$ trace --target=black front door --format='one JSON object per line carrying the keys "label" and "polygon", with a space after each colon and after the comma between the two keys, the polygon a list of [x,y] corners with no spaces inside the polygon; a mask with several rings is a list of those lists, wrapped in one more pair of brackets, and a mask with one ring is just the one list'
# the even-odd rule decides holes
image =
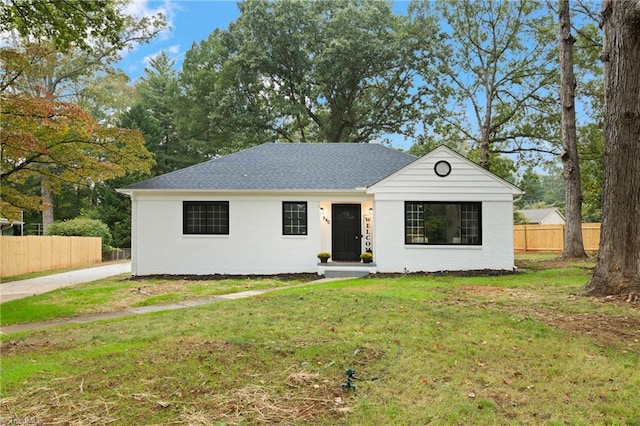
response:
{"label": "black front door", "polygon": [[359,261],[361,252],[361,221],[360,223],[361,207],[359,204],[334,204],[332,207],[332,256],[333,260],[353,261]]}

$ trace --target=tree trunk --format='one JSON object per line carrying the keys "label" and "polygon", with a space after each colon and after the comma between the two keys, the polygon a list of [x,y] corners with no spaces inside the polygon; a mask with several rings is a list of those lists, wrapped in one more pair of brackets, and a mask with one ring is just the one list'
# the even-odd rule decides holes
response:
{"label": "tree trunk", "polygon": [[42,176],[41,181],[42,212],[43,224],[43,235],[46,235],[49,228],[54,221],[54,216],[53,197],[49,187],[49,183],[48,178]]}
{"label": "tree trunk", "polygon": [[603,54],[605,85],[605,164],[603,190],[603,217],[598,259],[593,277],[586,287],[586,295],[640,294],[640,79],[637,74],[640,67],[640,0],[604,0],[602,18],[604,37]]}
{"label": "tree trunk", "polygon": [[561,112],[561,121],[563,152],[561,156],[564,172],[565,200],[566,209],[565,213],[566,219],[564,244],[562,258],[582,258],[587,256],[584,250],[582,231],[582,195],[578,156],[575,105],[575,94],[576,82],[573,67],[573,45],[575,40],[571,34],[571,29],[569,5],[569,0],[559,0],[559,45],[561,85],[560,90]]}

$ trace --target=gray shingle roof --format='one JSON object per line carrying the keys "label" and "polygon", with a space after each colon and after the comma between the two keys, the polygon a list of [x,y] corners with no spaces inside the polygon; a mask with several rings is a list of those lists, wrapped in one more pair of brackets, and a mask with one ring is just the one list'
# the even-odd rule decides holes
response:
{"label": "gray shingle roof", "polygon": [[564,216],[555,208],[545,208],[541,209],[523,209],[518,211],[523,214],[528,221],[533,224],[539,224],[550,215],[556,211],[557,211],[560,216],[564,218]]}
{"label": "gray shingle roof", "polygon": [[388,176],[416,160],[414,156],[377,144],[333,143],[267,143],[128,186],[125,190],[148,189],[240,190],[346,190],[369,186]]}

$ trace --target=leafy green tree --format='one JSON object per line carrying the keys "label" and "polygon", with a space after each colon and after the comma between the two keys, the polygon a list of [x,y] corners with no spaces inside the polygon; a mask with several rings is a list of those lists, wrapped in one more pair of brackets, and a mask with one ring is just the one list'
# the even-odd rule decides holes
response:
{"label": "leafy green tree", "polygon": [[237,40],[227,31],[215,30],[206,40],[194,45],[186,52],[180,77],[180,86],[183,93],[178,114],[177,130],[180,138],[200,153],[202,158],[231,153],[246,147],[270,141],[278,140],[278,136],[269,123],[269,110],[260,90],[260,81],[255,79],[255,75],[249,75],[242,62],[237,58],[238,46]]}
{"label": "leafy green tree", "polygon": [[96,120],[104,125],[117,126],[123,114],[131,108],[137,101],[137,93],[135,89],[130,83],[130,78],[121,70],[109,67],[104,71],[80,76],[69,88],[68,92],[71,99]]}
{"label": "leafy green tree", "polygon": [[[124,176],[96,183],[91,194],[92,204],[82,209],[82,215],[99,220],[106,224],[109,228],[113,237],[113,247],[131,247],[131,200],[126,196],[118,193],[114,190],[142,180],[154,174],[153,170],[148,174],[137,172],[128,174]],[[142,104],[138,103],[122,115],[118,124],[121,128],[133,129],[142,133],[147,147],[159,146],[162,138],[162,129],[158,121]]]}
{"label": "leafy green tree", "polygon": [[583,196],[583,220],[587,222],[600,222],[602,219],[602,186],[604,178],[604,129],[597,123],[591,123],[583,126],[579,129],[578,137],[581,142],[579,146],[579,153],[581,172],[581,185]]}
{"label": "leafy green tree", "polygon": [[120,37],[127,18],[118,12],[118,2],[110,0],[76,0],[71,2],[67,1],[45,0],[7,0],[0,3],[0,32],[16,30],[20,36],[50,40],[55,47],[61,51],[68,50],[75,46],[87,50],[91,50],[90,40],[98,38],[103,39],[116,46],[123,47],[120,43]]}
{"label": "leafy green tree", "polygon": [[152,115],[151,111],[145,107],[142,103],[138,103],[133,106],[120,117],[119,127],[138,130],[141,132],[145,140],[146,147],[153,152],[161,145],[163,136],[163,130],[160,121]]}
{"label": "leafy green tree", "polygon": [[93,190],[91,187],[74,185],[66,182],[62,182],[59,189],[53,198],[54,206],[54,210],[56,213],[57,220],[68,220],[80,216],[83,209],[91,206],[92,194]]}
{"label": "leafy green tree", "polygon": [[519,211],[514,207],[513,218],[513,223],[516,225],[523,225],[528,223],[528,221],[525,215]]}
{"label": "leafy green tree", "polygon": [[541,177],[533,168],[530,167],[525,170],[517,185],[525,192],[521,199],[516,204],[516,206],[521,209],[527,206],[542,200],[544,190],[542,186]]}
{"label": "leafy green tree", "polygon": [[82,216],[98,220],[105,224],[108,228],[112,236],[112,246],[122,248],[131,247],[131,202],[130,198],[116,192],[115,189],[129,185],[148,177],[140,174],[130,174],[122,177],[113,179],[96,184],[92,191],[93,205],[89,207],[82,209],[81,214]]}
{"label": "leafy green tree", "polygon": [[[408,26],[408,18],[393,14],[389,1],[369,1],[365,2],[336,0],[312,1],[281,1],[251,0],[240,3],[241,16],[226,32],[216,31],[205,42],[193,47],[186,57],[182,73],[189,102],[204,104],[195,110],[198,117],[208,117],[208,125],[199,127],[200,131],[216,137],[228,137],[232,143],[247,144],[262,142],[267,138],[288,141],[367,142],[391,133],[412,135],[411,125],[418,117],[412,89],[416,77],[414,52],[429,41],[429,29]],[[251,133],[259,135],[260,139],[237,140]],[[246,129],[236,138],[233,131],[242,127]]]}
{"label": "leafy green tree", "polygon": [[553,28],[553,18],[547,9],[538,1],[496,2],[487,0],[471,2],[449,0],[436,2],[414,1],[411,7],[412,16],[418,21],[434,16],[440,17],[442,39],[437,38],[423,55],[422,75],[424,83],[421,91],[427,126],[444,139],[461,139],[471,146],[471,152],[477,151],[478,164],[493,170],[492,160],[500,159],[492,153],[516,153],[522,157],[531,157],[538,153],[557,153],[559,116],[557,112],[557,58]]}
{"label": "leafy green tree", "polygon": [[463,155],[468,155],[469,147],[464,141],[458,139],[452,140],[443,140],[436,137],[429,138],[422,135],[417,138],[417,140],[408,150],[409,154],[419,157],[425,155],[442,144]]}
{"label": "leafy green tree", "polygon": [[3,125],[0,131],[1,158],[0,171],[0,191],[3,200],[2,211],[4,217],[12,217],[11,211],[5,216],[5,208],[38,209],[42,197],[22,193],[19,186],[36,177],[47,180],[46,188],[59,189],[64,182],[79,186],[88,186],[95,182],[116,177],[135,170],[148,170],[152,163],[152,158],[144,146],[142,137],[138,131],[116,128],[107,128],[101,126],[74,104],[51,101],[39,97],[2,95],[0,106],[0,115]]}
{"label": "leafy green tree", "polygon": [[547,206],[557,207],[563,212],[565,208],[565,188],[563,184],[564,177],[562,172],[562,168],[556,163],[550,163],[544,169],[546,173],[541,176],[541,182],[543,190],[543,196],[541,201]]}
{"label": "leafy green tree", "polygon": [[531,167],[526,169],[516,184],[526,192],[522,199],[515,204],[520,209],[530,209],[555,207],[564,213],[565,205],[565,199],[562,170],[556,163],[549,163],[539,171]]}
{"label": "leafy green tree", "polygon": [[[177,115],[179,108],[180,94],[177,72],[174,68],[174,61],[170,59],[164,51],[160,55],[150,60],[148,67],[144,69],[144,74],[136,84],[139,97],[140,105],[146,112],[135,110],[136,117],[130,114],[125,120],[135,120],[137,126],[144,126],[139,118],[139,114],[147,114],[151,119],[154,134],[147,134],[147,148],[154,153],[156,158],[156,165],[154,169],[154,174],[161,174],[176,170],[193,164],[202,161],[191,147],[181,141],[177,133]],[[160,129],[160,138],[155,132]]]}
{"label": "leafy green tree", "polygon": [[574,46],[575,51],[574,60],[577,81],[576,92],[577,100],[580,104],[582,121],[578,126],[578,153],[583,201],[582,216],[583,220],[589,222],[599,222],[602,218],[602,188],[604,176],[604,129],[603,125],[604,109],[604,85],[600,55],[602,51],[602,34],[599,28],[600,12],[596,3],[582,0],[577,0],[571,4],[573,13],[572,17],[573,31],[576,39]]}

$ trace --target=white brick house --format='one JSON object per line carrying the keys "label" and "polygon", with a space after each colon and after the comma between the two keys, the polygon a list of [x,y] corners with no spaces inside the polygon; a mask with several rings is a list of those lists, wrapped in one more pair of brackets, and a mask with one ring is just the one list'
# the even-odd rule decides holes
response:
{"label": "white brick house", "polygon": [[[514,268],[512,213],[513,197],[521,194],[521,190],[442,145],[420,159],[377,144],[290,144],[268,143],[119,189],[132,198],[132,274],[139,276],[159,274],[243,274],[315,273],[322,274],[498,269],[509,270]],[[370,264],[359,263],[360,254],[368,249],[373,252],[374,262]],[[326,250],[333,255],[328,264],[319,264],[316,254]]]}

